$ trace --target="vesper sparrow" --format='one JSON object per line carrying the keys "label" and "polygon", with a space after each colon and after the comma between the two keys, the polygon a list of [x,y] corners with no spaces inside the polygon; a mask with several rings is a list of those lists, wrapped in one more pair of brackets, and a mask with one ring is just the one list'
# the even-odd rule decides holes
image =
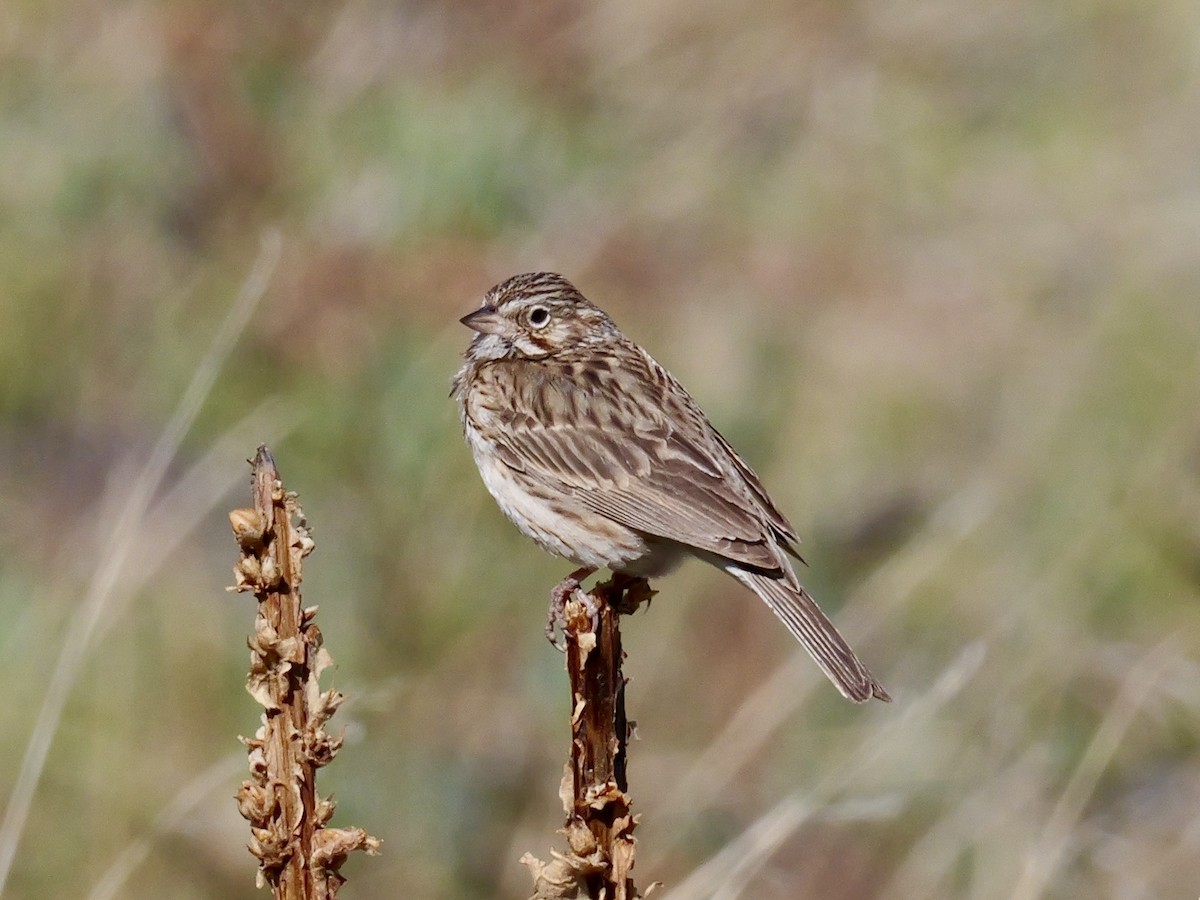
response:
{"label": "vesper sparrow", "polygon": [[483,306],[460,320],[476,332],[453,383],[466,437],[485,485],[509,519],[540,546],[581,566],[555,592],[560,600],[599,567],[642,579],[662,575],[689,556],[721,568],[755,592],[801,643],[843,695],[854,701],[891,699],[800,584],[789,558],[798,539],[792,526],[772,502],[755,473],[719,433],[680,383],[561,275],[532,272],[514,277],[488,290]]}

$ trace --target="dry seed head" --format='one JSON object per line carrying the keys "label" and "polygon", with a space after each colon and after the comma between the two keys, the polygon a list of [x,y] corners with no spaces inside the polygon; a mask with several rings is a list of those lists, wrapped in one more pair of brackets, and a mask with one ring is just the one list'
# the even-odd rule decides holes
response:
{"label": "dry seed head", "polygon": [[264,535],[266,530],[266,524],[257,511],[251,508],[238,508],[229,512],[229,520],[237,542],[243,550],[257,550],[262,548]]}

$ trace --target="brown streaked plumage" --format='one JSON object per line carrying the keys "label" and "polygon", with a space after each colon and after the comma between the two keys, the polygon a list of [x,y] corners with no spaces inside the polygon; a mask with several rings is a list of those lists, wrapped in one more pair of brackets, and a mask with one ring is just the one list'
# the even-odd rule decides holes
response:
{"label": "brown streaked plumage", "polygon": [[766,602],[844,695],[855,701],[890,698],[799,583],[788,555],[796,556],[797,535],[750,468],[719,433],[677,380],[559,274],[532,273],[513,277],[488,291],[482,307],[461,320],[476,332],[453,386],[468,443],[488,490],[516,527],[544,548],[583,567],[560,585],[559,596],[599,567],[646,579],[666,573],[689,555],[729,572]]}

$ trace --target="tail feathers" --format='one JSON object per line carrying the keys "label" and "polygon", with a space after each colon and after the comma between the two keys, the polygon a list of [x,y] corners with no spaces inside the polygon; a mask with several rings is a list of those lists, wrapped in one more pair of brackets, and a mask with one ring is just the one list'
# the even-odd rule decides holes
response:
{"label": "tail feathers", "polygon": [[727,571],[757,594],[803,646],[842,694],[850,700],[862,703],[874,697],[887,703],[892,699],[859,659],[811,596],[791,578],[766,575],[728,565]]}

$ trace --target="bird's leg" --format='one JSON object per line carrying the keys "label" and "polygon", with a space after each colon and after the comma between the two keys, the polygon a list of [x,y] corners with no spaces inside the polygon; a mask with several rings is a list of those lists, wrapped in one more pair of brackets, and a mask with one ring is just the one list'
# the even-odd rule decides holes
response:
{"label": "bird's leg", "polygon": [[[567,601],[574,592],[580,588],[582,582],[597,570],[593,567],[581,567],[573,572],[564,579],[552,590],[545,632],[548,639],[553,646],[560,650],[565,651],[565,645],[560,645],[557,636],[557,630],[565,625],[565,606]],[[591,612],[593,620],[595,622],[595,612]]]}

